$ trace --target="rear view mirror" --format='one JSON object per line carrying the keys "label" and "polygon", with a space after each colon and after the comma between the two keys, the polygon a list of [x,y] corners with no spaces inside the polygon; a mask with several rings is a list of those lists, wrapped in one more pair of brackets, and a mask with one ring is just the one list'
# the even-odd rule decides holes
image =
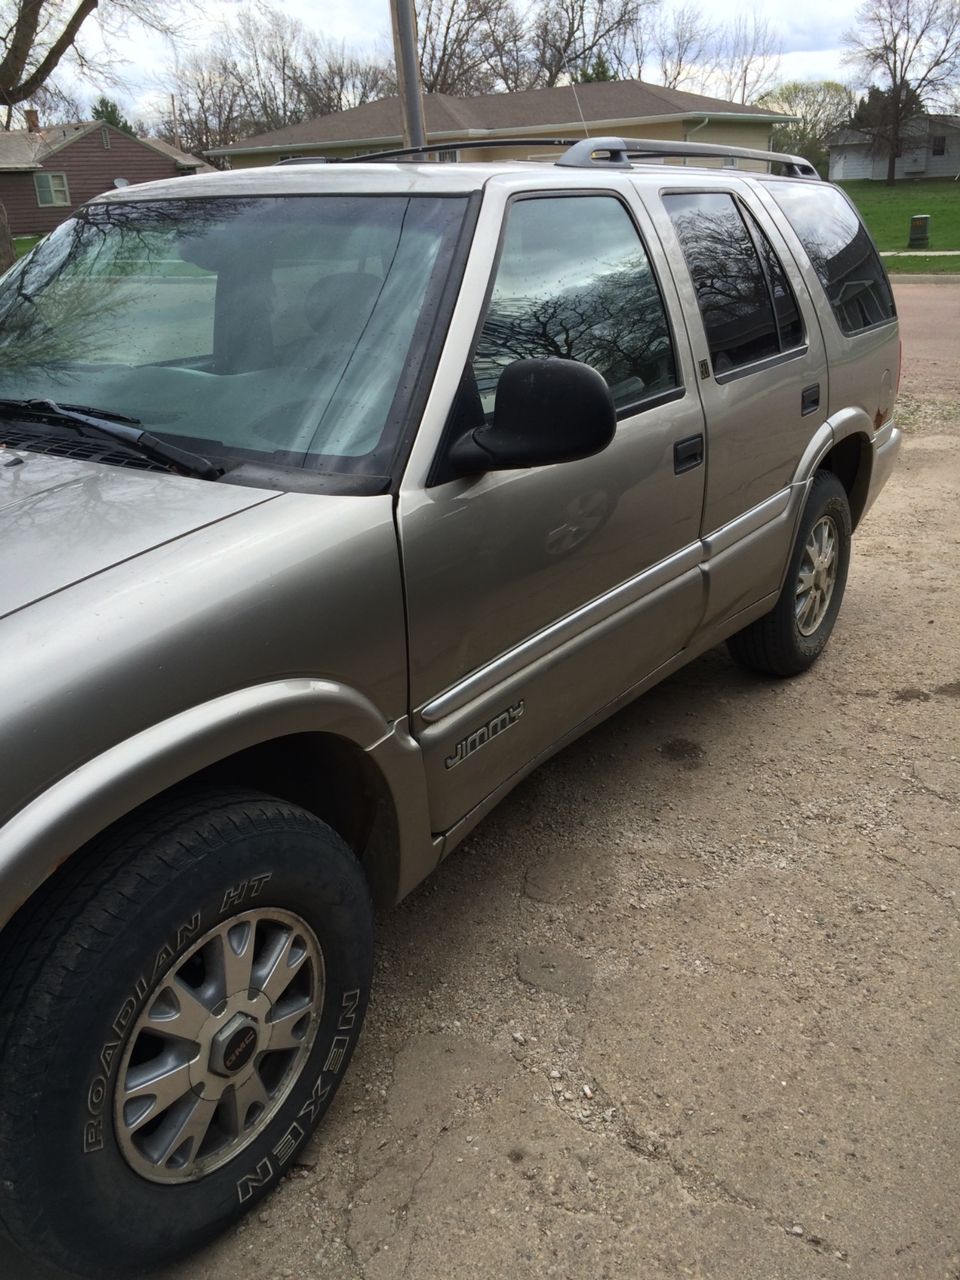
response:
{"label": "rear view mirror", "polygon": [[596,370],[578,361],[549,357],[518,360],[504,369],[498,382],[493,422],[471,429],[452,446],[449,460],[458,475],[548,465],[587,457],[602,451],[612,440],[616,425],[616,412],[607,382]]}

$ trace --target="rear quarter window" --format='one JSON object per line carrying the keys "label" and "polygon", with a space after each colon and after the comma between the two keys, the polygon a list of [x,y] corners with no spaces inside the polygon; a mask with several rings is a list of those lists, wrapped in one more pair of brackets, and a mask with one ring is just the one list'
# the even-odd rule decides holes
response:
{"label": "rear quarter window", "polygon": [[840,328],[846,334],[853,334],[893,319],[896,313],[892,292],[880,258],[855,209],[838,189],[817,183],[770,185],[769,189],[799,238],[822,284]]}

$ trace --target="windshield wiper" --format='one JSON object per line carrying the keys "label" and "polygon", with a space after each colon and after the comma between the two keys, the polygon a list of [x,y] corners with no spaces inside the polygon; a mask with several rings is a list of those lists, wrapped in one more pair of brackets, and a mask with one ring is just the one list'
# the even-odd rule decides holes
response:
{"label": "windshield wiper", "polygon": [[179,473],[210,480],[218,479],[224,471],[202,455],[168,444],[148,432],[137,419],[90,410],[82,412],[47,399],[28,399],[24,400],[0,399],[0,410],[19,416],[24,415],[71,428],[82,434],[94,434],[103,436]]}

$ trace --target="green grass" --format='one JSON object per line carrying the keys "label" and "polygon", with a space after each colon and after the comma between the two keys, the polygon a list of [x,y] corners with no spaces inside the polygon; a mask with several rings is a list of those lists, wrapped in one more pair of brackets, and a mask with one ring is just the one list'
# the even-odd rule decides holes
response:
{"label": "green grass", "polygon": [[23,256],[38,243],[42,237],[38,235],[32,236],[13,236],[14,250],[18,258]]}
{"label": "green grass", "polygon": [[917,274],[960,274],[960,255],[953,257],[932,257],[918,254],[901,257],[885,257],[883,261],[888,274],[893,275],[908,273]]}
{"label": "green grass", "polygon": [[[930,214],[930,250],[960,250],[960,183],[947,180],[898,181],[892,189],[881,182],[858,180],[838,183],[854,201],[880,250],[907,250],[910,218],[916,214]],[[902,265],[903,259],[884,259],[889,271],[918,270],[916,266],[906,267]],[[960,258],[951,260],[952,266],[930,266],[930,270],[960,272]]]}

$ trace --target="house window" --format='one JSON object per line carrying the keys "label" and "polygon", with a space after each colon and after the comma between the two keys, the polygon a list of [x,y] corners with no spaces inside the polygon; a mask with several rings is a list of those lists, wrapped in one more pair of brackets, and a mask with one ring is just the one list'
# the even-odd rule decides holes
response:
{"label": "house window", "polygon": [[723,158],[722,167],[738,168],[738,157],[728,156]]}
{"label": "house window", "polygon": [[931,154],[934,156],[944,156],[946,152],[946,135],[935,135],[931,137]]}
{"label": "house window", "polygon": [[436,161],[440,163],[455,163],[459,161],[460,155],[459,150],[456,149],[440,150],[436,154]]}
{"label": "house window", "polygon": [[34,179],[38,205],[43,206],[68,206],[70,202],[66,173],[35,173]]}
{"label": "house window", "polygon": [[103,149],[110,149],[111,144],[110,141],[109,131],[107,127],[103,127],[101,130],[101,138]]}

